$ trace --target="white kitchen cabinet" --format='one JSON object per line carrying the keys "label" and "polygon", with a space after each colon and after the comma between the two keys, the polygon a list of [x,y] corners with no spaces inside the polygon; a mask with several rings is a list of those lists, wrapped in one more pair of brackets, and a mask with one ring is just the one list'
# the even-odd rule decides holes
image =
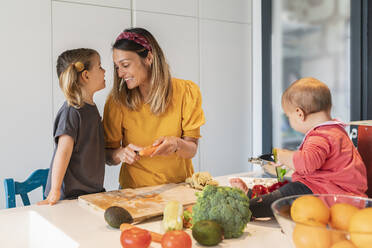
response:
{"label": "white kitchen cabinet", "polygon": [[198,84],[199,84],[199,56],[198,33],[198,23],[196,18],[178,16],[152,13],[142,12],[139,11],[134,13],[136,17],[134,20],[135,26],[145,28],[151,32],[155,37],[163,50],[171,68],[172,75],[179,78],[191,80]]}
{"label": "white kitchen cabinet", "polygon": [[138,10],[149,12],[171,14],[185,16],[190,16],[197,17],[198,13],[198,0],[186,0],[188,1],[182,0],[133,0],[133,8],[135,11]]}
{"label": "white kitchen cabinet", "polygon": [[[52,151],[52,105],[51,46],[51,15],[50,0],[21,1],[7,1],[1,4],[0,13],[0,28],[1,32],[0,47],[1,58],[0,63],[1,80],[0,87],[0,111],[1,115],[0,142],[0,181],[3,185],[3,179],[9,177],[22,181],[36,168],[45,168],[49,166],[50,158]],[[0,208],[5,207],[4,187],[0,186]]]}
{"label": "white kitchen cabinet", "polygon": [[252,4],[251,0],[217,0],[219,1],[213,0],[199,0],[199,6],[200,18],[205,19],[209,19],[226,21],[244,23],[251,23],[251,8]]}
{"label": "white kitchen cabinet", "polygon": [[[53,2],[52,8],[53,14],[53,89],[54,117],[64,100],[64,98],[58,84],[58,80],[55,68],[58,56],[65,50],[83,47],[92,48],[96,50],[100,53],[102,66],[106,71],[105,77],[106,81],[106,88],[96,93],[94,100],[102,116],[105,100],[112,87],[113,79],[112,45],[118,35],[122,30],[131,26],[131,14],[129,10],[86,5],[84,6],[79,4],[59,2]],[[114,166],[110,167],[106,167],[105,186],[106,189],[116,189],[118,186],[118,175],[120,166]]]}
{"label": "white kitchen cabinet", "polygon": [[[92,5],[108,7],[120,8],[131,9],[131,0],[67,0],[71,3],[76,3],[86,5]],[[58,2],[67,2],[68,1],[64,1],[53,0],[51,1]]]}
{"label": "white kitchen cabinet", "polygon": [[247,161],[248,158],[251,154],[251,124],[252,120],[251,91],[251,52],[250,25],[206,20],[201,20],[200,36],[201,42],[201,80],[200,84],[205,108],[205,113],[207,122],[202,132],[203,138],[201,141],[201,170],[210,171],[215,176],[230,174],[249,170],[250,166]]}

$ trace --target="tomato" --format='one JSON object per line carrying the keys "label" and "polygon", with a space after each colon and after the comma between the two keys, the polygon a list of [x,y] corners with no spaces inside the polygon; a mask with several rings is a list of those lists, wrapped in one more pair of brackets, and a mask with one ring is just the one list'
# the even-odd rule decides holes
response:
{"label": "tomato", "polygon": [[263,195],[269,193],[268,188],[263,185],[254,185],[252,189],[252,193],[255,193],[257,195]]}
{"label": "tomato", "polygon": [[123,248],[148,248],[151,242],[151,236],[149,231],[135,227],[130,229],[122,231],[120,238],[120,241]]}
{"label": "tomato", "polygon": [[192,246],[192,242],[190,237],[186,232],[182,231],[170,231],[163,235],[162,242],[161,241],[162,248],[191,248]]}

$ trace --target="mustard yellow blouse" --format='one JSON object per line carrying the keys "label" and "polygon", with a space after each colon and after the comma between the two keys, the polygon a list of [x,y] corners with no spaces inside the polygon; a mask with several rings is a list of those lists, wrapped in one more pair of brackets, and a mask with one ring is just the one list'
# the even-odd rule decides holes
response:
{"label": "mustard yellow blouse", "polygon": [[[122,145],[124,147],[131,143],[135,145],[143,147],[152,145],[155,140],[163,136],[170,136],[200,138],[200,126],[206,122],[202,108],[202,100],[199,88],[196,84],[190,81],[172,78],[173,94],[172,101],[165,113],[159,116],[153,115],[148,104],[143,104],[138,111],[132,111],[125,107],[116,103],[110,96],[105,103],[103,122],[106,148],[118,148]],[[183,182],[185,179],[193,174],[193,167],[191,159],[183,159],[175,154],[170,156],[142,157],[136,162],[130,165],[123,163],[120,172],[119,183],[124,188],[133,188],[163,184],[168,183],[176,183]]]}

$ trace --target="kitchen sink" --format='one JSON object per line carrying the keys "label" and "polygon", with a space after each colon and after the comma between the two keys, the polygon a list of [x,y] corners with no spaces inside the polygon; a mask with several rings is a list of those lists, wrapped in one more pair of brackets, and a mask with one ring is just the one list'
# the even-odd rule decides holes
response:
{"label": "kitchen sink", "polygon": [[63,232],[49,222],[35,211],[29,210],[14,212],[9,212],[5,210],[0,212],[0,247],[7,247],[42,248],[58,247],[71,248],[79,247],[79,244],[73,240]]}

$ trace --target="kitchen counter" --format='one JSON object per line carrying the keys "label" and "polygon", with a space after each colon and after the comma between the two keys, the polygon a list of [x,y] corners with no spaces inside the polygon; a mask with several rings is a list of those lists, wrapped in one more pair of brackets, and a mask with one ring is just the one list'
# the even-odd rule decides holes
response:
{"label": "kitchen counter", "polygon": [[[17,232],[20,238],[27,236],[18,231],[21,226],[27,228],[29,223],[24,224],[19,222],[19,218],[15,219],[16,216],[27,216],[31,220],[25,213],[36,212],[38,216],[47,221],[40,222],[38,230],[28,230],[30,239],[30,235],[43,235],[43,239],[47,240],[54,234],[48,234],[46,230],[50,233],[52,229],[58,230],[60,240],[52,238],[57,241],[48,247],[90,247],[121,247],[120,242],[120,230],[109,227],[103,218],[103,214],[85,206],[79,204],[77,200],[65,200],[53,206],[42,206],[32,205],[32,206],[1,210],[0,215],[1,228],[0,229],[0,242],[2,247],[15,247],[14,242],[10,243],[4,243],[4,239],[9,237],[5,232],[12,233],[12,226],[18,228],[13,232]],[[241,247],[260,248],[264,247],[289,248],[290,244],[286,236],[282,233],[278,223],[274,220],[258,221],[257,220],[248,223],[243,236],[238,239],[233,239],[223,240],[217,247]],[[160,228],[161,218],[157,218],[137,226],[156,232],[160,232]],[[228,185],[228,178],[233,175],[218,177],[215,179],[222,185]],[[242,173],[235,176],[247,176],[258,177],[258,173]],[[161,247],[160,244],[152,242],[151,247]],[[203,247],[199,245],[193,239],[193,247]],[[192,238],[190,230],[189,229],[188,232]]]}

